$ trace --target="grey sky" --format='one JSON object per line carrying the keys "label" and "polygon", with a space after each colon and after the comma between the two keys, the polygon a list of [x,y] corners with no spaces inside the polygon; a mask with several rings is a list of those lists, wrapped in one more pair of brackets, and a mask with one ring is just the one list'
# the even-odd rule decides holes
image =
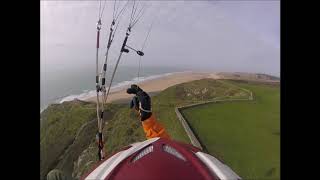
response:
{"label": "grey sky", "polygon": [[[151,22],[155,20],[150,36],[145,49],[145,56],[141,59],[145,66],[172,66],[190,68],[202,68],[217,71],[236,71],[259,72],[280,75],[280,1],[150,1],[140,1],[139,6],[145,4],[149,6],[143,17],[134,28],[129,38],[129,45],[138,49],[141,47]],[[41,71],[47,71],[65,68],[75,68],[95,65],[96,24],[99,6],[99,1],[41,1]],[[110,61],[114,64],[124,37],[131,10],[131,3],[123,16],[111,50]],[[107,1],[103,17],[103,24],[101,40],[100,62],[102,62],[105,50],[108,32],[112,16],[113,1]],[[135,53],[124,54],[121,65],[138,65],[138,57]],[[123,0],[121,5],[125,4]]]}

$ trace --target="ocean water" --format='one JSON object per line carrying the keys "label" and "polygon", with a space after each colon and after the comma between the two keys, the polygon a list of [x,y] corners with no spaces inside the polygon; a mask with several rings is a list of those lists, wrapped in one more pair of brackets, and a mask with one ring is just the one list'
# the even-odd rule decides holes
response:
{"label": "ocean water", "polygon": [[[69,101],[75,98],[84,99],[91,96],[95,96],[95,69],[91,68],[80,68],[69,70],[41,70],[40,99],[40,112],[46,108],[49,104],[54,103],[60,103],[64,101]],[[138,67],[134,66],[119,66],[115,75],[112,87],[113,88],[119,87],[138,82],[137,73],[138,75]],[[186,69],[177,68],[169,67],[144,67],[140,69],[140,74],[139,81],[142,81],[163,76],[167,75],[170,73],[186,71]],[[108,86],[113,71],[113,67],[108,67],[107,72],[106,79],[107,77],[106,83]]]}

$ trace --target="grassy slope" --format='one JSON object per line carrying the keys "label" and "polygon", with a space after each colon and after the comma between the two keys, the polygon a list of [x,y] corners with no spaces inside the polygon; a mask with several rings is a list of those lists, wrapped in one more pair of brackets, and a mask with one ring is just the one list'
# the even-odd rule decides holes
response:
{"label": "grassy slope", "polygon": [[81,125],[93,119],[95,114],[94,106],[92,104],[80,103],[71,103],[67,102],[60,105],[53,105],[48,108],[41,114],[40,143],[40,177],[44,178],[46,174],[50,170],[54,168],[58,164],[59,158],[64,152],[69,145],[71,145],[77,132]]}
{"label": "grassy slope", "polygon": [[[82,125],[96,119],[96,113],[95,104],[79,102],[65,102],[64,104],[52,105],[41,114],[41,135],[40,139],[41,159],[40,165],[41,165],[40,173],[42,178],[53,168],[58,168],[62,170],[67,174],[71,175],[73,170],[73,177],[79,177],[97,162],[97,148],[94,141],[95,139],[96,126],[94,122],[81,129]],[[172,138],[189,144],[189,140],[182,126],[179,122],[174,111],[174,107],[224,96],[229,96],[236,97],[247,96],[246,92],[218,81],[207,79],[203,79],[174,86],[167,89],[152,98],[153,112],[160,122],[164,124],[168,132]],[[132,143],[145,140],[145,137],[139,121],[134,112],[129,109],[127,104],[109,104],[107,107],[107,123],[104,129],[104,135],[106,140],[105,147],[108,155]],[[74,141],[76,134],[78,134],[78,138]]]}
{"label": "grassy slope", "polygon": [[255,99],[254,101],[240,102],[227,102],[216,104],[210,104],[187,109],[183,111],[189,122],[209,152],[215,155],[226,163],[242,177],[246,179],[279,178],[280,168],[280,93],[279,86],[262,85],[241,83],[232,81],[228,81],[234,84],[253,91]]}
{"label": "grassy slope", "polygon": [[[140,121],[137,118],[135,113],[129,109],[129,105],[116,105],[112,104],[108,106],[108,108],[112,107],[116,109],[112,118],[108,120],[103,132],[105,139],[105,146],[106,154],[109,155],[133,143],[145,140],[144,132],[142,130]],[[88,148],[84,149],[80,156],[80,158],[76,161],[73,172],[73,176],[77,179],[81,177],[83,173],[87,172],[97,161],[97,154],[98,150],[95,142],[92,142]],[[91,138],[94,139],[94,137]]]}

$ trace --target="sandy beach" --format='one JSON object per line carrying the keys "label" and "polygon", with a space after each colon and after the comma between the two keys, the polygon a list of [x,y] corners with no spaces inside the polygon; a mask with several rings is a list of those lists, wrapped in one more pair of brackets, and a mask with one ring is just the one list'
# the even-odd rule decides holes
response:
{"label": "sandy beach", "polygon": [[[219,79],[221,77],[215,73],[208,73],[186,72],[178,72],[180,73],[175,73],[165,76],[150,80],[142,81],[144,82],[137,83],[143,90],[151,94],[159,92],[171,86],[182,83],[200,79],[207,78]],[[127,85],[117,89],[114,89],[109,95],[107,102],[111,102],[124,100],[130,98],[132,98],[132,95],[127,94],[126,89],[131,85]],[[89,101],[94,102],[96,101],[96,96],[85,99],[85,101]]]}

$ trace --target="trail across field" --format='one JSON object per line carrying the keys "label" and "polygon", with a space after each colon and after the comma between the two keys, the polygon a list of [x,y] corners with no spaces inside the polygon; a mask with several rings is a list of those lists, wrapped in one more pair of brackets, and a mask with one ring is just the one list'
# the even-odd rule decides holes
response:
{"label": "trail across field", "polygon": [[248,97],[242,98],[235,98],[227,96],[214,98],[213,100],[206,101],[193,104],[185,105],[186,106],[176,107],[175,110],[176,114],[182,125],[191,142],[192,145],[206,151],[208,150],[204,149],[200,142],[199,138],[197,138],[197,136],[193,131],[191,126],[190,128],[188,121],[186,120],[181,112],[181,111],[186,109],[189,108],[193,108],[197,106],[201,106],[205,104],[212,103],[222,102],[233,101],[253,100],[253,95],[252,91],[248,90],[249,89],[242,88],[230,83],[225,82],[227,81],[221,80],[216,80],[219,82],[228,86],[235,87],[233,88],[240,89],[248,93]]}
{"label": "trail across field", "polygon": [[279,86],[273,86],[261,84],[245,83],[231,81],[227,81],[228,84],[232,84],[248,90],[252,90],[255,98],[251,101],[235,101],[211,103],[182,110],[183,114],[204,147],[211,154],[216,156],[228,165],[244,179],[279,179],[280,175],[280,93]]}

